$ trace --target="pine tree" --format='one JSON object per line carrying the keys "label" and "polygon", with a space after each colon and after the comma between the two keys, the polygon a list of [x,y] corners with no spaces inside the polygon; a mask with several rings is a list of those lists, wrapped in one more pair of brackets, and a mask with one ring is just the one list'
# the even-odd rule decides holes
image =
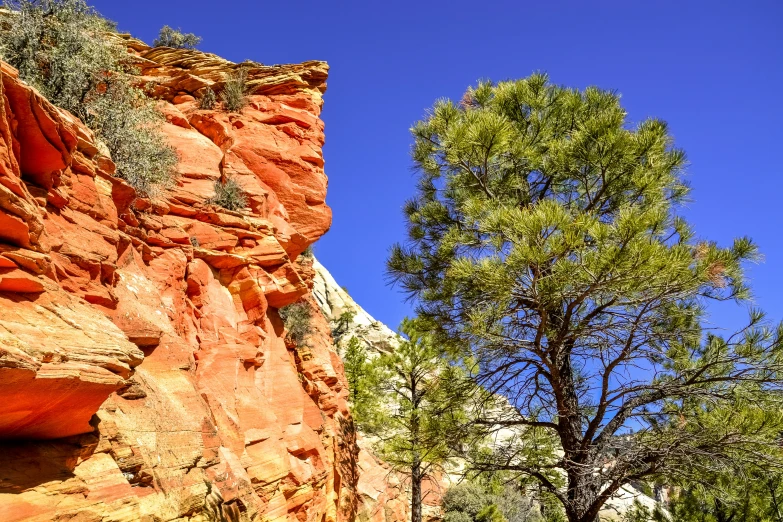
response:
{"label": "pine tree", "polygon": [[[468,90],[460,104],[442,100],[413,129],[413,158],[419,174],[417,195],[405,206],[410,241],[394,247],[388,263],[391,276],[417,303],[417,311],[443,347],[476,361],[475,381],[491,393],[507,397],[510,407],[476,412],[488,432],[513,429],[519,436],[497,439],[495,451],[471,456],[479,470],[510,470],[533,478],[561,502],[570,522],[594,522],[607,499],[629,481],[660,474],[676,475],[689,465],[714,467],[745,459],[772,459],[772,440],[745,427],[703,426],[698,429],[681,429],[683,425],[698,426],[697,411],[708,403],[729,408],[737,402],[780,403],[783,328],[769,328],[761,312],[751,311],[749,325],[734,335],[722,336],[704,326],[708,301],[748,300],[742,265],[757,258],[756,246],[745,237],[726,248],[698,239],[678,212],[689,191],[682,179],[686,154],[675,147],[665,122],[651,118],[631,126],[617,94],[592,87],[582,91],[552,85],[544,74],[536,74],[523,80],[481,84]],[[531,428],[547,431],[557,442],[560,450],[547,455],[531,453],[523,435]],[[563,487],[552,481],[554,475],[565,477]]]}
{"label": "pine tree", "polygon": [[409,476],[411,487],[411,522],[422,521],[422,482],[434,473],[442,470],[451,453],[450,436],[454,434],[453,426],[460,417],[462,401],[456,398],[463,391],[460,385],[461,377],[458,368],[448,364],[430,337],[419,329],[414,321],[405,320],[400,328],[406,338],[394,352],[381,355],[374,364],[376,374],[377,390],[382,398],[380,406],[373,410],[372,431],[379,441],[375,446],[380,457],[397,471]]}
{"label": "pine tree", "polygon": [[379,398],[373,389],[376,383],[373,364],[368,358],[365,346],[361,340],[354,336],[347,343],[343,359],[346,378],[348,383],[350,407],[353,420],[356,426],[361,430],[369,429],[368,423],[372,420],[373,412],[378,408]]}

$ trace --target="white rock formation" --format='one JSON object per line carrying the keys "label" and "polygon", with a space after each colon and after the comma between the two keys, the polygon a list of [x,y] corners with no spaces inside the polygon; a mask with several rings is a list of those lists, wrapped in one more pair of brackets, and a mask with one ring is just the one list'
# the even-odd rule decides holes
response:
{"label": "white rock formation", "polygon": [[349,294],[340,286],[324,266],[314,259],[313,267],[316,272],[312,293],[324,315],[331,323],[333,327],[337,326],[341,316],[347,311],[353,314],[340,336],[337,344],[340,348],[354,336],[363,341],[371,356],[394,350],[399,344],[399,336],[387,326],[374,318],[353,300]]}

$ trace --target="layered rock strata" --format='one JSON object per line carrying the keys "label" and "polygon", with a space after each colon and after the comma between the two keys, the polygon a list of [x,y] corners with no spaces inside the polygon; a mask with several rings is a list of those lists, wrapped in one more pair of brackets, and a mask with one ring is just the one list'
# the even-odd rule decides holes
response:
{"label": "layered rock strata", "polygon": [[[360,514],[372,520],[393,520],[405,511],[400,486],[388,485],[386,470],[357,447],[347,407],[342,363],[332,346],[328,321],[317,313],[313,339],[301,348],[288,343],[277,309],[301,299],[308,300],[315,270],[299,254],[328,230],[332,216],[325,200],[327,180],[322,166],[323,124],[319,117],[328,69],[323,61],[281,66],[238,65],[198,51],[152,48],[124,36],[129,51],[137,57],[141,83],[149,84],[167,121],[162,130],[179,157],[177,185],[154,200],[138,198],[132,187],[115,176],[114,164],[84,124],[47,102],[5,63],[0,68],[3,102],[0,114],[0,439],[0,521],[261,521],[348,521]],[[219,90],[227,76],[241,67],[248,69],[249,105],[240,113],[198,109],[198,98],[209,88]],[[232,176],[248,195],[248,208],[235,213],[208,204],[216,180]],[[362,488],[372,489],[373,506],[364,507]]]}

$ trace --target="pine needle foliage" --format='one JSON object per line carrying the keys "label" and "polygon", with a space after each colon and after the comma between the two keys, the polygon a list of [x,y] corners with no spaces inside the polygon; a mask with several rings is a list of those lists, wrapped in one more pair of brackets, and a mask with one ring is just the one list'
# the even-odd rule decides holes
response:
{"label": "pine needle foliage", "polygon": [[153,46],[157,47],[159,46],[180,49],[194,49],[198,46],[202,39],[193,33],[184,33],[179,29],[175,29],[165,24],[160,30],[158,36],[153,42]]}
{"label": "pine needle foliage", "polygon": [[106,144],[117,166],[117,175],[125,179],[143,196],[150,196],[173,181],[177,157],[175,151],[167,145],[158,130],[164,119],[155,109],[155,102],[147,97],[143,90],[133,85],[130,77],[133,67],[126,49],[108,34],[116,30],[113,24],[102,17],[83,0],[6,0],[2,5],[12,11],[0,31],[3,58],[19,70],[21,78],[31,84],[53,103],[77,116],[95,132],[98,139]]}
{"label": "pine needle foliage", "polygon": [[381,397],[379,407],[369,409],[364,427],[378,439],[375,449],[379,456],[397,471],[409,477],[411,488],[411,522],[422,522],[422,481],[443,470],[451,455],[452,436],[456,433],[453,428],[462,417],[463,402],[460,370],[441,357],[441,352],[427,333],[421,330],[416,321],[404,320],[400,330],[406,338],[393,352],[383,354],[375,360],[373,369],[377,395]]}
{"label": "pine needle foliage", "polygon": [[[715,467],[708,462],[701,466],[689,466],[694,472],[676,477],[667,483],[673,487],[668,509],[670,522],[722,522],[734,520],[751,520],[761,522],[779,522],[783,520],[783,467],[769,465],[769,453],[780,458],[783,450],[779,444],[775,449],[757,445],[753,451],[764,453],[763,457],[749,461],[738,461],[732,467]],[[683,430],[698,431],[705,429],[711,431],[720,430],[726,433],[753,433],[755,438],[763,437],[779,440],[783,431],[783,411],[777,404],[738,401],[728,406],[711,405],[697,410],[693,415],[696,421],[678,427]],[[710,455],[692,455],[691,459],[710,460]]]}
{"label": "pine needle foliage", "polygon": [[[336,345],[339,344],[345,334],[347,334],[354,320],[356,313],[350,310],[347,310],[342,312],[338,318],[334,320],[331,332]],[[353,341],[352,337],[351,341]]]}
{"label": "pine needle foliage", "polygon": [[[730,407],[739,400],[780,407],[783,361],[783,328],[768,326],[761,312],[752,311],[746,328],[726,337],[704,327],[708,302],[749,299],[743,265],[758,258],[755,245],[746,237],[725,248],[697,238],[679,211],[689,192],[684,177],[685,152],[675,147],[665,122],[653,118],[631,125],[616,93],[592,87],[582,91],[553,85],[543,73],[517,81],[483,82],[468,90],[460,104],[441,99],[412,130],[418,181],[417,195],[405,206],[409,241],[393,248],[388,264],[390,276],[417,302],[417,311],[443,347],[477,364],[473,379],[491,393],[507,397],[512,408],[477,411],[476,416],[488,430],[533,428],[549,433],[563,453],[532,454],[523,437],[511,437],[492,453],[473,456],[479,470],[503,469],[533,478],[561,502],[570,522],[594,522],[605,501],[628,481],[663,474],[676,475],[688,469],[723,466],[759,454],[770,460],[775,441],[745,425],[731,432],[717,424],[700,426],[697,412],[708,404]],[[552,480],[556,475],[566,479],[562,487]]]}
{"label": "pine needle foliage", "polygon": [[348,385],[349,393],[350,409],[354,423],[358,429],[364,431],[372,417],[372,412],[377,410],[379,406],[377,390],[377,379],[374,366],[367,353],[364,343],[358,338],[354,336],[347,342],[343,357],[345,374]]}
{"label": "pine needle foliage", "polygon": [[247,95],[247,79],[248,73],[245,68],[240,68],[229,75],[226,80],[220,96],[224,104],[225,109],[230,112],[239,112],[248,104]]}
{"label": "pine needle foliage", "polygon": [[215,180],[213,186],[215,194],[208,202],[233,211],[241,210],[247,206],[247,195],[236,180],[229,176],[225,181]]}

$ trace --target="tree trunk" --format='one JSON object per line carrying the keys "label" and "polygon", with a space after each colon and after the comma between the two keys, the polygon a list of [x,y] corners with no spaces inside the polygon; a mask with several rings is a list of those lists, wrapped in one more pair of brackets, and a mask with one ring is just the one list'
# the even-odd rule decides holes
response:
{"label": "tree trunk", "polygon": [[420,464],[418,455],[414,455],[413,464],[411,470],[412,491],[411,496],[411,522],[422,522],[422,497],[421,486],[422,480]]}
{"label": "tree trunk", "polygon": [[412,486],[411,503],[411,522],[422,522],[422,503],[421,484],[422,480],[421,457],[419,450],[419,409],[421,397],[417,388],[418,380],[414,372],[411,372],[409,381],[410,385],[411,399],[412,409],[410,421],[411,442],[412,452],[411,475]]}
{"label": "tree trunk", "polygon": [[566,515],[569,522],[599,522],[599,519],[597,515],[587,514],[579,514],[570,510],[566,510]]}

